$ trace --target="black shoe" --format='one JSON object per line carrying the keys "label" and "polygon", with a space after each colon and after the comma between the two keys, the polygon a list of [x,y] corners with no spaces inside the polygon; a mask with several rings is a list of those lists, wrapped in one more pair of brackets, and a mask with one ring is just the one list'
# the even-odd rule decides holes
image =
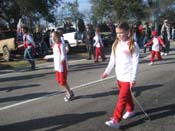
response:
{"label": "black shoe", "polygon": [[31,66],[31,69],[34,70],[35,70],[35,65]]}
{"label": "black shoe", "polygon": [[101,61],[104,62],[108,59],[106,58],[105,58]]}
{"label": "black shoe", "polygon": [[66,96],[64,98],[65,102],[67,102],[73,100],[74,96],[74,94],[72,90],[70,94],[66,94]]}

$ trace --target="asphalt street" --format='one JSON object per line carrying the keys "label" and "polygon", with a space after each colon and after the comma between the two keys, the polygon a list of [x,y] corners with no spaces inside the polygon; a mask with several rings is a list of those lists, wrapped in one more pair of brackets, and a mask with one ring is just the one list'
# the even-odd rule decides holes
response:
{"label": "asphalt street", "polygon": [[[68,80],[69,84],[75,93],[75,99],[70,102],[64,102],[63,98],[65,95],[63,88],[59,87],[55,80],[55,75],[52,62],[47,62],[37,66],[37,70],[33,71],[29,71],[26,67],[19,69],[0,72],[0,131],[79,131],[111,131],[115,130],[104,125],[105,121],[109,119],[113,111],[118,98],[118,91],[116,83],[115,73],[114,70],[107,79],[101,80],[99,75],[104,71],[108,61],[104,62],[94,63],[92,60],[88,61],[85,59],[75,58],[73,59],[69,58],[69,67]],[[147,120],[144,114],[135,102],[135,106],[136,116],[127,120],[122,120],[120,130],[133,131],[173,131],[175,128],[175,96],[174,98],[175,90],[174,86],[175,84],[175,49],[174,51],[175,44],[172,42],[170,54],[167,56],[163,56],[164,61],[160,62],[156,61],[154,66],[148,66],[149,60],[149,52],[145,54],[140,49],[140,58],[138,78],[136,86],[133,89],[133,94],[150,117],[151,121]],[[109,53],[107,55],[109,58]]]}

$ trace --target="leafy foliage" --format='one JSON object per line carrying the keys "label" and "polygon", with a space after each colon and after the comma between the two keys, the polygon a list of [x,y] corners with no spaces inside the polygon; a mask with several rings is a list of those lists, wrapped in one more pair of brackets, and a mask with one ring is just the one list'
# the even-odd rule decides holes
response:
{"label": "leafy foliage", "polygon": [[91,0],[92,5],[92,10],[95,16],[99,18],[102,18],[108,15],[108,16],[112,15],[113,17],[119,21],[126,19],[130,17],[134,17],[135,19],[139,19],[143,17],[144,17],[143,5],[142,4],[141,0]]}
{"label": "leafy foliage", "polygon": [[[93,21],[99,21],[99,19],[102,20],[107,17],[110,16],[116,21],[114,22],[120,22],[120,21],[128,19],[136,21],[148,19],[153,15],[153,17],[159,17],[159,14],[165,15],[163,16],[167,18],[170,17],[169,12],[168,14],[169,10],[171,13],[170,13],[171,15],[175,7],[175,1],[173,0],[148,0],[146,6],[145,3],[144,4],[143,0],[90,0],[92,5],[92,11],[94,16],[93,17]],[[168,18],[171,19],[173,18]],[[165,13],[166,12],[168,13]]]}
{"label": "leafy foliage", "polygon": [[[61,4],[62,4],[62,0],[0,0],[1,5],[0,12],[0,18],[11,26],[16,26],[18,20],[21,16],[25,16],[29,17],[30,21],[32,22],[37,21],[41,18],[44,18],[48,20],[46,21],[52,22],[56,19],[55,18],[53,11]],[[13,20],[14,21],[13,23],[9,23],[10,20],[11,21]]]}

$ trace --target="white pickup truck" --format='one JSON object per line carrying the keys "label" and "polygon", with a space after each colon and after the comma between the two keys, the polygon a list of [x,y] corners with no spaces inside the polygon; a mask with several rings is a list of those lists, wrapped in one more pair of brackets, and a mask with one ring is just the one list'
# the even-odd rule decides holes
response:
{"label": "white pickup truck", "polygon": [[74,28],[72,28],[68,31],[64,31],[63,28],[57,28],[57,30],[62,30],[63,32],[63,36],[65,41],[67,53],[70,52],[71,48],[76,47],[80,47],[84,48],[85,47],[85,43],[83,41],[83,33],[77,32],[76,31]]}

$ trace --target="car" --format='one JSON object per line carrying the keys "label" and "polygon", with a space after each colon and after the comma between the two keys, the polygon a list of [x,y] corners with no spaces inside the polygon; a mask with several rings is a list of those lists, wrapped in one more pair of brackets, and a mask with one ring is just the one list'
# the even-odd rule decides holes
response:
{"label": "car", "polygon": [[102,40],[105,47],[111,46],[115,40],[116,39],[116,35],[115,37],[111,32],[101,32],[100,35],[101,33]]}
{"label": "car", "polygon": [[66,49],[67,53],[69,53],[71,49],[72,48],[76,47],[80,47],[84,48],[85,47],[85,43],[83,41],[84,33],[83,33],[76,31],[76,29],[72,27],[68,30],[64,30],[64,28],[60,27],[56,29],[59,31],[61,30],[63,32],[64,42],[65,40]]}
{"label": "car", "polygon": [[14,54],[16,54],[18,51],[18,46],[23,43],[19,41],[17,41],[16,36],[16,31],[14,30],[0,30],[0,54],[4,55],[3,56],[3,59],[6,61],[10,61],[10,60]]}

